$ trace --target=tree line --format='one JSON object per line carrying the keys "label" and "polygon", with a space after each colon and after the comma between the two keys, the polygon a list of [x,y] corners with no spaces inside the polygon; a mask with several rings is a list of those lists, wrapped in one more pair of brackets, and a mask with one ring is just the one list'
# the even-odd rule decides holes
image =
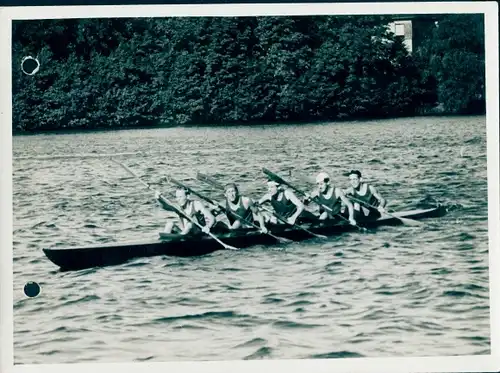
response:
{"label": "tree line", "polygon": [[[407,51],[402,38],[389,32],[387,26],[390,19],[380,16],[233,17],[181,18],[85,19],[18,21],[13,24],[13,131],[20,132],[68,129],[88,129],[169,125],[250,124],[254,123],[303,122],[421,115],[433,111],[439,104],[442,111],[451,114],[484,113],[484,22],[481,15],[442,15],[436,27],[433,22],[411,54]],[[25,75],[19,64],[26,55],[37,56],[41,67],[35,75]]]}

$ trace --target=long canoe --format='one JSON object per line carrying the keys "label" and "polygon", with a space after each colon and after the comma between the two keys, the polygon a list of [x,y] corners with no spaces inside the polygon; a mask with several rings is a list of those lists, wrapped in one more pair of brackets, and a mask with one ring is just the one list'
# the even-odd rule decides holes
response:
{"label": "long canoe", "polygon": [[[64,271],[79,270],[97,267],[102,267],[122,264],[136,258],[158,256],[172,256],[185,257],[205,255],[224,248],[209,236],[203,234],[192,236],[185,236],[159,233],[158,239],[146,242],[114,243],[80,247],[58,248],[44,248],[43,251],[48,259]],[[278,245],[277,239],[253,229],[242,229],[216,236],[225,243],[242,249],[258,245]],[[400,225],[401,221],[395,217],[409,218],[416,220],[440,217],[446,215],[446,209],[442,205],[434,208],[395,212],[391,213],[396,217],[384,216],[376,220],[368,221],[358,225],[370,228]],[[345,222],[333,224],[310,225],[306,227],[312,232],[329,236],[339,235],[345,232],[358,230]],[[273,230],[273,234],[296,241],[302,241],[312,239],[311,235],[303,230],[286,226]]]}

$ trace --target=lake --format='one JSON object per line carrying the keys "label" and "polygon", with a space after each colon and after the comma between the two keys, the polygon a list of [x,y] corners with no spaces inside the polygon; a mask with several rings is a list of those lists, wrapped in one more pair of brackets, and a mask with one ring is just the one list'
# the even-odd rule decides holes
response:
{"label": "lake", "polygon": [[[486,117],[429,117],[331,124],[131,130],[13,137],[14,269],[14,352],[15,364],[250,359],[431,356],[490,353],[487,205]],[[155,202],[153,193],[107,158],[70,157],[81,153],[112,154],[161,191],[172,194],[172,187],[160,179],[168,174],[213,197],[221,197],[220,193],[195,179],[196,171],[207,173],[224,182],[237,181],[243,193],[259,198],[266,191],[266,180],[260,168],[265,167],[306,189],[313,188],[316,173],[325,169],[339,187],[349,186],[345,172],[356,167],[389,201],[390,211],[427,207],[438,201],[449,209],[445,218],[423,220],[423,226],[379,227],[375,233],[351,232],[324,241],[315,240],[278,247],[256,247],[243,251],[222,251],[196,258],[159,257],[140,259],[118,266],[62,273],[43,255],[41,248],[156,239],[168,214]],[[22,291],[25,282],[37,281],[43,289],[37,298],[27,298]]]}

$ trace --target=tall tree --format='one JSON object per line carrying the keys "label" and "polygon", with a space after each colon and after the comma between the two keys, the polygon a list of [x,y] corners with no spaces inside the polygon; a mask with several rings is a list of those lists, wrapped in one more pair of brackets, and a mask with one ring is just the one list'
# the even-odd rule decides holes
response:
{"label": "tall tree", "polygon": [[485,69],[484,20],[483,15],[473,14],[453,14],[443,16],[436,24],[429,36],[416,51],[415,56],[425,74],[435,80],[437,85],[437,94],[438,100],[443,106],[444,111],[457,114],[478,113],[485,113]]}

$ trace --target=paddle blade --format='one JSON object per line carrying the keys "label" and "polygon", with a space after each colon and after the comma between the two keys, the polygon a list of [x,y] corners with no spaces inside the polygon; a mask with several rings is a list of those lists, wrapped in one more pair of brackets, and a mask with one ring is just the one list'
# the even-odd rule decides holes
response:
{"label": "paddle blade", "polygon": [[110,160],[115,163],[125,170],[127,173],[136,178],[138,178],[138,176],[130,169],[125,165],[113,159]]}
{"label": "paddle blade", "polygon": [[293,240],[284,237],[273,235],[275,234],[268,233],[268,235],[269,235],[275,239],[281,244],[289,244],[293,242]]}
{"label": "paddle blade", "polygon": [[113,159],[111,159],[111,161],[117,164],[121,167],[128,173],[135,178],[146,187],[149,189],[151,189],[151,188],[150,184],[149,184],[144,181],[128,167],[125,165]]}
{"label": "paddle blade", "polygon": [[215,187],[220,189],[224,189],[224,186],[220,183],[211,177],[210,177],[207,175],[201,173],[197,173],[197,178],[201,181],[203,181]]}
{"label": "paddle blade", "polygon": [[178,210],[172,206],[170,201],[166,200],[164,196],[161,195],[159,199],[159,201],[162,205],[165,210],[168,211],[176,213],[178,213]]}
{"label": "paddle blade", "polygon": [[411,226],[422,226],[423,224],[423,223],[418,221],[406,218],[397,218],[403,222],[403,224]]}

